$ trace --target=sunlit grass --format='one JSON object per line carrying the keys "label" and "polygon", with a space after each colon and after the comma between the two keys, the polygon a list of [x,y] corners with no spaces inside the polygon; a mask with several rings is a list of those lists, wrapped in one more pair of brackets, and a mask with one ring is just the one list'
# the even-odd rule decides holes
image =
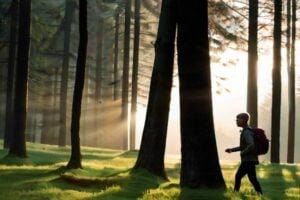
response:
{"label": "sunlit grass", "polygon": [[[26,200],[41,199],[65,199],[79,200],[99,199],[126,200],[137,199],[150,200],[157,199],[161,200],[174,199],[187,200],[210,199],[215,200],[220,199],[252,199],[265,199],[269,200],[278,199],[300,199],[300,165],[295,165],[262,163],[257,168],[257,173],[264,192],[262,197],[257,195],[247,178],[242,179],[241,191],[238,193],[233,193],[234,175],[239,163],[222,165],[222,171],[228,190],[196,189],[180,188],[179,184],[180,172],[180,163],[172,161],[166,163],[166,170],[169,177],[170,181],[166,181],[142,170],[131,171],[131,167],[133,166],[137,155],[136,151],[125,152],[117,150],[83,147],[82,150],[82,159],[83,169],[69,170],[66,171],[63,167],[67,164],[70,154],[70,147],[59,147],[51,145],[46,145],[27,143],[27,148],[29,157],[26,161],[10,158],[4,158],[8,151],[0,149],[0,199],[11,200],[22,199]],[[2,142],[0,139],[0,146]]]}

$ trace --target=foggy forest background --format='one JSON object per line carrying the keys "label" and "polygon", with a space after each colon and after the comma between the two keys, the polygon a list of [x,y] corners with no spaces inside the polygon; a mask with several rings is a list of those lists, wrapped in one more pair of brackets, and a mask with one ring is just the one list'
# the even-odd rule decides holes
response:
{"label": "foggy forest background", "polygon": [[[135,19],[133,3],[131,7],[130,34],[126,34],[126,3],[122,0],[88,0],[88,41],[84,88],[82,100],[80,128],[81,145],[126,150],[139,149],[144,123],[154,57],[154,45],[156,38],[161,0],[141,0],[138,64],[134,66],[134,25]],[[28,89],[26,140],[32,142],[65,146],[70,144],[71,111],[79,37],[77,1],[67,0],[32,0]],[[224,155],[224,149],[229,146],[235,146],[239,143],[238,130],[235,124],[236,113],[246,111],[247,93],[248,1],[222,0],[210,0],[209,5],[209,35],[215,132],[220,160],[224,162],[239,160],[239,155]],[[258,126],[264,128],[271,139],[271,102],[272,98],[273,34],[274,19],[273,1],[259,1],[258,30]],[[15,96],[7,90],[11,89],[10,69],[11,63],[9,50],[16,40],[11,40],[12,34],[17,33],[14,18],[17,13],[13,13],[10,0],[0,0],[0,138],[5,138],[11,131],[14,123],[9,114]],[[289,105],[288,100],[288,71],[286,57],[286,1],[283,1],[282,36],[282,51],[281,74],[282,78],[280,126],[280,162],[287,162]],[[175,66],[168,131],[166,154],[180,157],[180,140],[178,82],[177,62]],[[296,34],[295,99],[295,162],[300,162],[300,126],[299,106],[300,102],[299,67],[299,34]],[[268,154],[261,159],[270,160],[270,155]],[[138,67],[138,72],[134,73],[133,67]],[[299,21],[296,26],[299,32]]]}

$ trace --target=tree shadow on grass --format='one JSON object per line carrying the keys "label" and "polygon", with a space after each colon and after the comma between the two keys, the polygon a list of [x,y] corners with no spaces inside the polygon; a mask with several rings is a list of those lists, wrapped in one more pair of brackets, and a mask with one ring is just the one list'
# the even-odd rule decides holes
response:
{"label": "tree shadow on grass", "polygon": [[164,180],[147,172],[148,171],[137,169],[139,170],[133,170],[129,173],[123,173],[115,176],[103,177],[98,177],[94,178],[90,177],[80,177],[68,174],[60,175],[60,177],[52,181],[55,184],[59,184],[60,188],[67,189],[77,189],[81,191],[100,193],[92,198],[95,199],[137,199],[143,196],[143,195],[147,190],[152,189],[159,187],[160,183],[165,181]]}

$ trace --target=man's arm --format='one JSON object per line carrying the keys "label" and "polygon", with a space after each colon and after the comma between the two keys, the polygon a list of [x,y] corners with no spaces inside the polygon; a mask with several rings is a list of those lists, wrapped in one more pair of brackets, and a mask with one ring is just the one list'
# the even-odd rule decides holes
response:
{"label": "man's arm", "polygon": [[244,155],[242,154],[247,154],[252,151],[254,150],[255,144],[254,146],[254,141],[253,132],[250,130],[244,130],[243,137],[244,140],[246,144],[245,148],[241,150],[241,154]]}

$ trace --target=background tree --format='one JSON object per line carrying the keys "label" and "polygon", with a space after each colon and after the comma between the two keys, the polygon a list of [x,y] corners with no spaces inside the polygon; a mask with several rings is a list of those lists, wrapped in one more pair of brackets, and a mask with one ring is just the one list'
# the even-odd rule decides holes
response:
{"label": "background tree", "polygon": [[247,110],[248,112],[251,116],[250,125],[254,127],[257,127],[258,114],[257,109],[258,111],[257,100],[258,102],[257,91],[257,70],[257,62],[258,54],[257,50],[258,34],[258,0],[249,0],[249,16],[248,37],[248,78],[247,99]]}
{"label": "background tree", "polygon": [[128,130],[127,132],[128,126],[128,96],[129,78],[129,74],[130,54],[130,34],[131,14],[131,0],[127,0],[126,2],[125,9],[125,17],[124,44],[124,48],[123,69],[122,90],[122,111],[121,115],[123,126],[124,135],[123,136],[123,149],[126,150],[128,149]]}
{"label": "background tree", "polygon": [[14,112],[13,116],[14,120],[14,128],[12,137],[9,149],[9,155],[14,155],[22,158],[27,157],[25,136],[26,124],[26,113],[27,99],[28,67],[29,52],[30,42],[30,26],[31,4],[31,0],[23,0],[19,2],[19,22],[18,41],[17,60],[15,86],[15,91]]}
{"label": "background tree", "polygon": [[78,55],[76,67],[76,76],[73,97],[72,113],[71,130],[71,157],[66,167],[73,168],[82,168],[81,163],[80,140],[79,134],[80,128],[80,122],[81,108],[82,96],[84,85],[85,69],[88,37],[87,24],[87,0],[79,0],[79,32],[80,36],[79,40]]}
{"label": "background tree", "polygon": [[74,17],[75,8],[76,4],[73,0],[66,0],[65,10],[64,25],[64,38],[63,45],[64,43],[63,52],[63,59],[61,76],[60,93],[60,123],[59,136],[59,140],[58,142],[59,146],[65,146],[66,144],[66,133],[67,103],[68,81],[69,62],[70,46],[70,42],[71,24]]}
{"label": "background tree", "polygon": [[271,132],[271,163],[280,163],[280,127],[281,105],[281,50],[281,28],[282,12],[281,14],[282,8],[282,0],[274,0],[274,30],[273,35],[274,39],[273,50],[273,67],[272,78],[273,82],[272,86],[272,109]]}
{"label": "background tree", "polygon": [[163,0],[159,21],[157,37],[155,44],[155,56],[153,70],[151,78],[149,97],[146,116],[140,149],[136,163],[134,168],[141,168],[146,169],[152,173],[167,179],[164,167],[164,159],[166,140],[168,119],[169,115],[170,97],[172,82],[172,78],[174,59],[174,46],[176,30],[176,12],[177,8],[174,0]]}
{"label": "background tree", "polygon": [[287,46],[287,53],[291,55],[289,56],[288,54],[287,58],[288,62],[287,61],[288,67],[288,72],[289,100],[289,112],[288,133],[288,141],[287,162],[290,163],[294,163],[295,135],[295,124],[296,120],[295,105],[295,55],[295,50],[296,28],[296,0],[288,0],[287,3],[287,8],[288,6],[287,12],[288,18],[287,23],[287,38],[288,44],[289,44],[290,38],[290,23],[291,11],[290,7],[292,2],[292,16],[291,37],[292,35],[291,41],[291,48],[290,50],[290,45],[288,45]]}
{"label": "background tree", "polygon": [[140,30],[140,0],[135,0],[135,6],[134,19],[135,17],[134,24],[134,38],[133,57],[132,78],[132,87],[131,108],[130,129],[130,150],[133,150],[135,147],[136,127],[136,117],[137,105],[138,85],[138,78],[139,58],[139,50]]}

